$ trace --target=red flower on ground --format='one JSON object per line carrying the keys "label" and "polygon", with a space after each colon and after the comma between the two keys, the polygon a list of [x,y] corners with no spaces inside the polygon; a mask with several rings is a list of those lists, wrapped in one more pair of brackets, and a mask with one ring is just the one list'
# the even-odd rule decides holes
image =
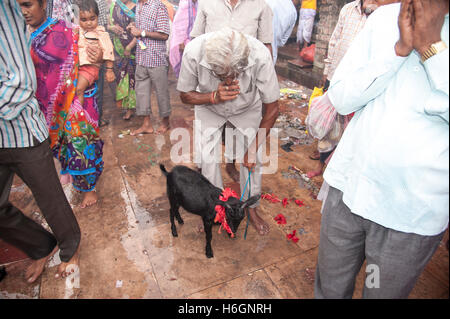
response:
{"label": "red flower on ground", "polygon": [[260,198],[265,199],[271,202],[272,203],[277,203],[282,201],[275,195],[273,194],[264,194],[260,196],[262,197]]}
{"label": "red flower on ground", "polygon": [[298,239],[300,238],[296,237],[296,230],[292,230],[294,231],[290,234],[288,234],[286,235],[287,239],[291,240],[295,243],[296,243],[300,240]]}
{"label": "red flower on ground", "polygon": [[283,214],[279,214],[273,219],[278,222],[276,223],[278,224],[285,225],[287,223],[286,220],[285,216]]}
{"label": "red flower on ground", "polygon": [[286,198],[284,198],[282,202],[283,207],[286,208],[286,207],[289,203],[289,200]]}
{"label": "red flower on ground", "polygon": [[304,202],[301,200],[296,199],[295,202],[299,207],[305,206]]}

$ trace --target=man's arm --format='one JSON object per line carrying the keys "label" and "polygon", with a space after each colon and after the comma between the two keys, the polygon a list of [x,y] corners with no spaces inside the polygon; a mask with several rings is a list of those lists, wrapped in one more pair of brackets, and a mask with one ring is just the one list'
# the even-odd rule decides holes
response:
{"label": "man's arm", "polygon": [[270,133],[271,128],[272,129],[279,114],[279,105],[278,100],[271,103],[263,103],[263,107],[266,111],[261,121],[259,128],[264,130],[265,134],[264,136],[260,136],[257,134],[252,144],[248,149],[244,157],[243,165],[251,171],[256,165],[256,160],[257,152],[261,144],[265,142],[267,137]]}
{"label": "man's arm", "polygon": [[[156,19],[156,26],[155,31],[148,30],[138,29],[134,23],[130,24],[127,28],[133,36],[140,38],[150,38],[156,40],[161,40],[165,41],[169,38],[170,30],[169,17],[167,9],[165,5],[161,3],[161,5],[158,11]],[[145,32],[144,37],[143,34],[144,30]]]}

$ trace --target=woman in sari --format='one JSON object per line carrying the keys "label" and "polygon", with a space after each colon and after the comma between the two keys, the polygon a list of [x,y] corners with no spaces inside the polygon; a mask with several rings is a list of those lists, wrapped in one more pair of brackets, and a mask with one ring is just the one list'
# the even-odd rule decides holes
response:
{"label": "woman in sari", "polygon": [[126,28],[130,23],[134,22],[135,16],[135,12],[136,0],[116,0],[110,9],[110,24],[107,29],[114,33],[113,38],[114,49],[115,57],[114,70],[116,78],[117,87],[116,92],[116,101],[117,107],[126,110],[123,120],[128,120],[130,119],[136,106],[135,79],[135,72],[136,68],[135,57],[135,48],[137,40]]}
{"label": "woman in sari", "polygon": [[197,9],[197,0],[181,0],[177,11],[175,15],[172,27],[172,35],[170,40],[169,49],[169,57],[170,63],[172,67],[177,78],[178,78],[180,70],[181,64],[181,60],[185,45],[191,40],[189,35],[191,31],[196,17]]}
{"label": "woman in sari", "polygon": [[103,143],[99,136],[98,121],[98,112],[95,97],[95,87],[88,90],[85,96],[85,103],[81,105],[76,94],[76,85],[78,77],[78,29],[67,28],[65,21],[47,18],[41,0],[32,0],[34,6],[37,2],[42,11],[37,14],[40,18],[36,20],[32,16],[26,19],[32,32],[31,53],[32,59],[35,66],[38,85],[36,95],[41,109],[45,115],[50,134],[51,146],[54,155],[59,161],[61,165],[61,180],[71,180],[75,189],[84,193],[84,197],[80,207],[85,207],[95,204],[98,200],[95,187],[103,169],[102,151]]}

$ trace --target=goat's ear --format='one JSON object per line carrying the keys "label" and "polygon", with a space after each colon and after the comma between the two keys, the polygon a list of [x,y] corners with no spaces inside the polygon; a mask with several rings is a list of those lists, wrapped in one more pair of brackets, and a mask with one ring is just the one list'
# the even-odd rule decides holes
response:
{"label": "goat's ear", "polygon": [[215,205],[219,205],[227,207],[228,209],[232,209],[232,208],[228,202],[225,202],[218,199],[215,200]]}
{"label": "goat's ear", "polygon": [[257,195],[253,196],[243,203],[241,207],[243,210],[246,207],[250,206],[254,204],[260,199],[260,195]]}

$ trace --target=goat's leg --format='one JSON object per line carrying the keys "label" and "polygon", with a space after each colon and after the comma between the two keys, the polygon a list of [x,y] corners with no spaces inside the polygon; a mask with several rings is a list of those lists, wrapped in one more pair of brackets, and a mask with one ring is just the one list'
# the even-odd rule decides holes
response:
{"label": "goat's leg", "polygon": [[179,212],[179,209],[177,209],[175,213],[175,217],[177,220],[179,224],[184,224],[184,222]]}
{"label": "goat's leg", "polygon": [[207,258],[212,258],[213,256],[213,251],[211,246],[212,234],[212,222],[207,220],[203,219],[204,229],[206,237],[206,250],[205,248]]}
{"label": "goat's leg", "polygon": [[172,203],[171,201],[170,214],[171,230],[173,237],[178,237],[178,235],[176,227],[174,220],[176,215],[178,214],[179,215],[178,211],[179,205],[176,203]]}

